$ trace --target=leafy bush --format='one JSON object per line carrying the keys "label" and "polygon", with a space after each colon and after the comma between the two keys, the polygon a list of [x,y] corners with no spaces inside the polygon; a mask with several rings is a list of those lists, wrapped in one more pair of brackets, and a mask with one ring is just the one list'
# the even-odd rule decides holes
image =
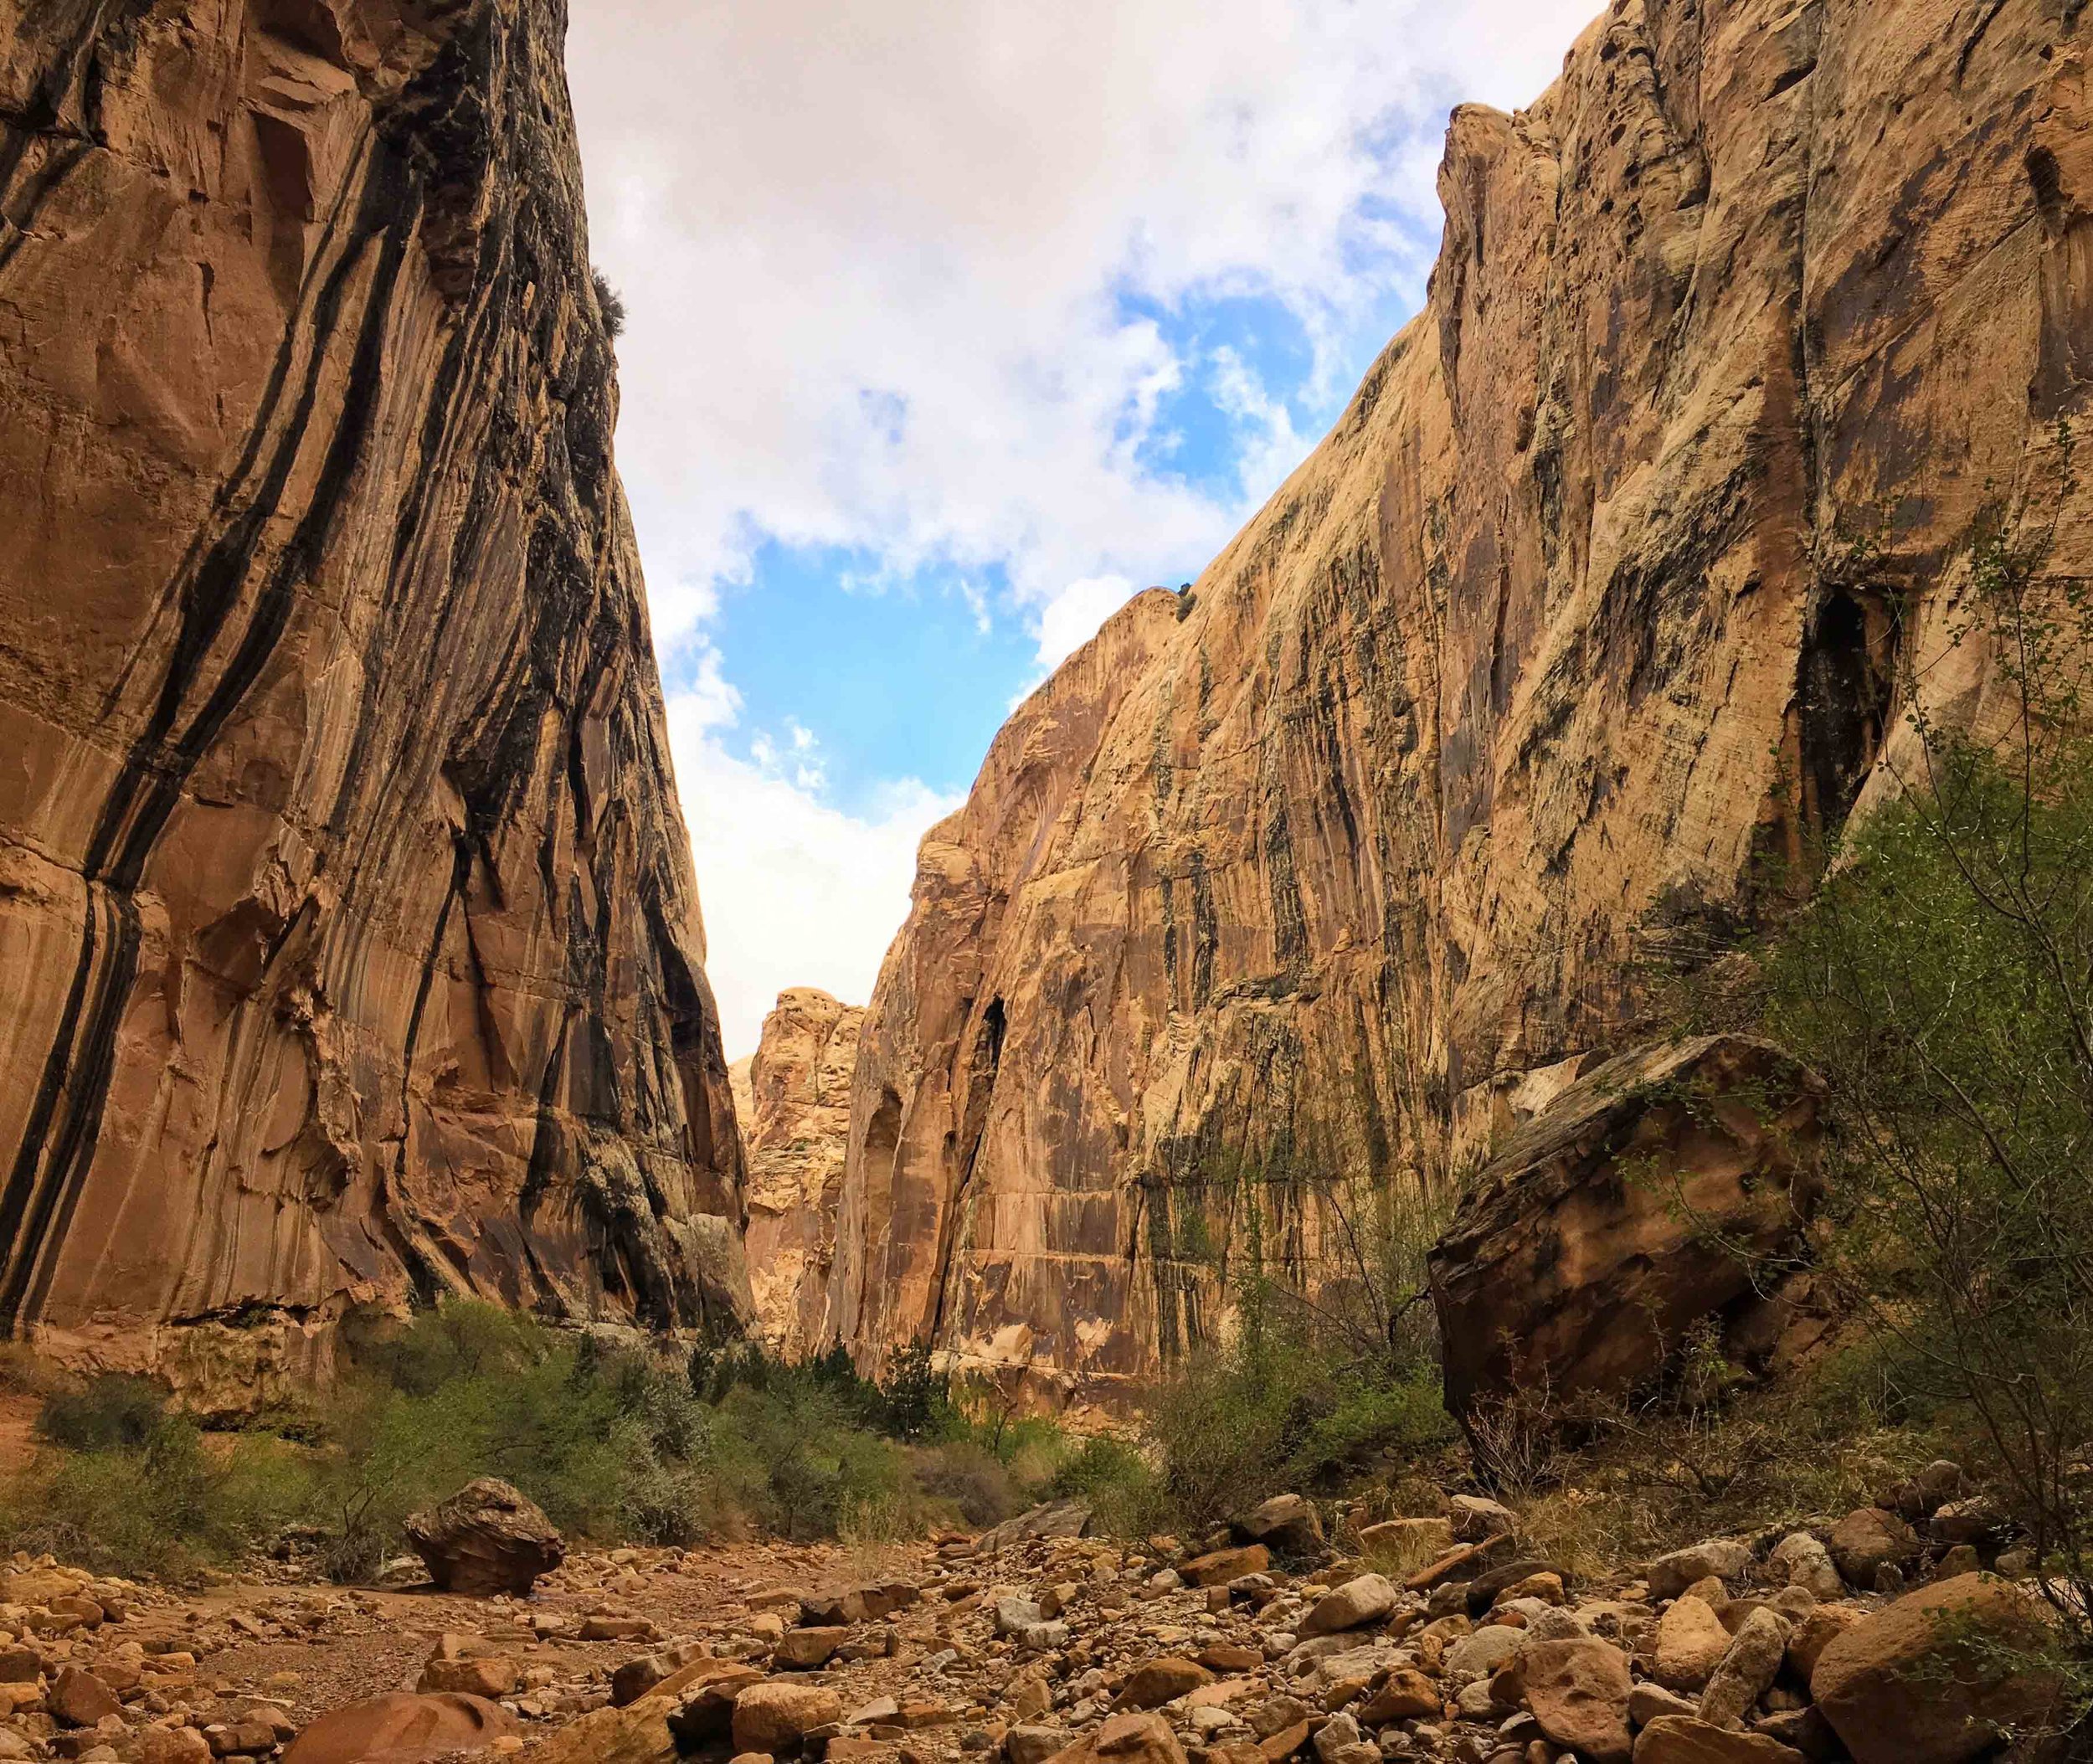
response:
{"label": "leafy bush", "polygon": [[570,1536],[681,1545],[759,1528],[792,1538],[903,1536],[957,1520],[983,1525],[1010,1515],[1046,1476],[1023,1468],[1026,1453],[1058,1463],[1059,1436],[1048,1424],[999,1417],[992,1428],[968,1420],[924,1353],[905,1355],[884,1386],[861,1379],[839,1353],[793,1365],[744,1342],[701,1350],[685,1364],[647,1345],[615,1346],[482,1303],[452,1299],[405,1321],[359,1316],[345,1326],[340,1378],[286,1424],[299,1443],[268,1432],[208,1443],[145,1381],[107,1376],[54,1391],[39,1423],[52,1449],[0,1499],[0,1529],[15,1546],[49,1549],[111,1569],[178,1574],[264,1545],[288,1530],[321,1538],[321,1566],[338,1580],[367,1580],[401,1546],[403,1520],[478,1476],[498,1476],[522,1488]]}
{"label": "leafy bush", "polygon": [[1091,1503],[1097,1527],[1110,1534],[1131,1536],[1144,1535],[1165,1522],[1161,1484],[1154,1468],[1136,1444],[1122,1438],[1100,1434],[1086,1439],[1060,1462],[1044,1492],[1052,1499],[1080,1498]]}
{"label": "leafy bush", "polygon": [[2085,1176],[2093,1119],[2093,748],[2085,689],[2093,664],[2093,581],[2049,571],[2054,533],[2075,488],[2070,430],[2060,425],[2049,451],[2030,456],[2030,489],[1986,512],[1971,533],[1962,589],[1948,610],[1950,645],[1979,650],[1992,676],[1972,728],[1936,721],[1925,679],[1908,664],[1900,683],[1905,736],[1891,758],[1899,796],[1851,831],[1818,897],[1770,958],[1768,1026],[1825,1077],[1835,1132],[1834,1216],[1823,1237],[1823,1270],[1869,1331],[1865,1371],[1890,1409],[1921,1422],[1940,1419],[1962,1435],[1955,1456],[1994,1487],[2049,1571],[2041,1583],[2078,1643],[2093,1643],[2093,1488],[2084,1453],[2093,1432],[2093,1189]]}
{"label": "leafy bush", "polygon": [[1156,1391],[1145,1423],[1160,1461],[1160,1491],[1178,1523],[1197,1527],[1224,1517],[1262,1496],[1280,1491],[1329,1492],[1376,1456],[1417,1457],[1436,1453],[1453,1437],[1434,1365],[1374,1355],[1345,1357],[1309,1324],[1266,1322],[1227,1352],[1195,1359]]}
{"label": "leafy bush", "polygon": [[142,1441],[48,1452],[0,1494],[0,1530],[13,1548],[50,1552],[98,1571],[185,1577],[206,1563],[227,1560],[265,1544],[290,1517],[304,1508],[310,1489],[309,1473],[296,1448],[266,1436],[243,1437],[224,1451],[209,1451],[192,1422],[165,1415]]}
{"label": "leafy bush", "polygon": [[38,1417],[37,1431],[44,1440],[79,1452],[145,1448],[170,1424],[166,1396],[159,1388],[143,1378],[107,1373],[95,1377],[83,1386],[57,1390],[47,1398]]}
{"label": "leafy bush", "polygon": [[608,335],[614,342],[623,334],[626,321],[626,309],[622,298],[600,269],[592,268],[590,274],[593,291]]}

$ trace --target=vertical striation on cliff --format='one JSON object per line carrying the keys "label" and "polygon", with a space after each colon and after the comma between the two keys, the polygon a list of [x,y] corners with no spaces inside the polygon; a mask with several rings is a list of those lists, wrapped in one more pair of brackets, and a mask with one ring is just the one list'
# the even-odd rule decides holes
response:
{"label": "vertical striation on cliff", "polygon": [[[1383,352],[1329,436],[1184,597],[1141,596],[1016,714],[995,743],[969,805],[925,841],[911,916],[887,962],[863,1031],[827,1329],[870,1362],[914,1340],[1062,1394],[1108,1393],[1226,1326],[1225,1256],[1304,1273],[1346,1223],[1332,1193],[1432,1196],[1619,1041],[1655,976],[1694,967],[1792,883],[1793,865],[1889,779],[1901,740],[1895,682],[1910,661],[1941,714],[1979,723],[1993,709],[1982,653],[1948,641],[1972,517],[2015,487],[2056,474],[2056,420],[2083,417],[2093,366],[2093,149],[2084,13],[2033,0],[1618,1],[1573,47],[1559,81],[1526,111],[1456,111],[1439,176],[1446,229],[1426,308]],[[2052,569],[2093,573],[2084,493],[2065,511]]]}
{"label": "vertical striation on cliff", "polygon": [[852,1082],[864,1009],[841,1004],[818,988],[800,987],[783,991],[763,1025],[758,1052],[732,1067],[737,1116],[742,1124],[747,1164],[745,1247],[758,1333],[767,1346],[790,1359],[801,1359],[819,1345],[845,1165]]}
{"label": "vertical striation on cliff", "polygon": [[0,0],[0,1323],[69,1351],[196,1382],[265,1377],[312,1355],[344,1305],[463,1291],[561,1314],[671,1325],[724,1320],[743,1308],[740,1153],[628,513],[611,461],[615,365],[591,285],[558,0]]}

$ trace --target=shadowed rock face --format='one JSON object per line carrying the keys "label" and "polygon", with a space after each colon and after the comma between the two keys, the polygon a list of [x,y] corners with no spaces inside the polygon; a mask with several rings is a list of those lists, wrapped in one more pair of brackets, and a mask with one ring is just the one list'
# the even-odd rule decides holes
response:
{"label": "shadowed rock face", "polygon": [[1707,1318],[1721,1328],[1725,1359],[1757,1365],[1799,1347],[1815,1325],[1802,1301],[1808,1277],[1791,1274],[1819,1194],[1821,1082],[1772,1044],[1740,1036],[1707,1036],[1637,1051],[1606,1062],[1508,1139],[1464,1197],[1452,1227],[1429,1257],[1449,1407],[1458,1416],[1520,1393],[1553,1400],[1624,1394],[1656,1376],[1694,1324]]}
{"label": "shadowed rock face", "polygon": [[834,1245],[836,1215],[844,1174],[851,1084],[864,1008],[845,1005],[817,988],[792,988],[782,993],[764,1024],[758,1053],[732,1067],[738,1118],[742,1124],[748,1165],[746,1252],[759,1333],[768,1345],[791,1358],[800,1358],[818,1344]]}
{"label": "shadowed rock face", "polygon": [[227,0],[199,11],[155,0],[0,1],[0,1322],[81,1356],[156,1368],[192,1386],[265,1381],[314,1353],[345,1303],[460,1290],[565,1314],[670,1325],[728,1316],[742,1299],[739,1151],[627,512],[612,465],[613,359],[591,289],[558,0]]}
{"label": "shadowed rock face", "polygon": [[[864,1027],[828,1328],[871,1360],[926,1335],[968,1362],[1077,1391],[1105,1391],[1212,1335],[1227,1314],[1219,1257],[1334,1267],[1341,1225],[1318,1184],[1439,1192],[1632,1027],[1648,975],[1693,965],[1762,909],[1770,873],[1888,785],[1880,749],[1907,742],[1890,690],[1900,657],[1916,659],[1941,713],[1980,723],[1997,711],[1981,646],[1946,642],[1970,522],[1998,487],[2054,475],[2054,420],[2084,414],[2093,326],[2093,144],[2085,79],[2089,15],[2030,0],[1971,8],[1948,0],[1625,0],[1585,33],[1556,84],[1527,112],[1456,111],[1440,176],[1446,232],[1427,308],[1385,351],[1331,435],[1183,599],[1143,596],[1016,713],[995,742],[969,804],[926,841],[910,919],[888,959]],[[2084,493],[2063,521],[2054,571],[2093,568]]]}

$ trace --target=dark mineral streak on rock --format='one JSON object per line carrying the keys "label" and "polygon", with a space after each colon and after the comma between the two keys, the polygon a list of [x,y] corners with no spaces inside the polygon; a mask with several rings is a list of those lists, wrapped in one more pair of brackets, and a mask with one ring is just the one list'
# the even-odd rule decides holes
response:
{"label": "dark mineral streak on rock", "polygon": [[218,1402],[311,1365],[347,1304],[465,1291],[563,1314],[681,1326],[745,1315],[740,1154],[626,509],[611,464],[614,365],[593,297],[557,0],[249,0],[203,22],[163,0],[0,3],[0,964],[11,998],[0,1031],[0,1320],[82,1359],[154,1369]]}

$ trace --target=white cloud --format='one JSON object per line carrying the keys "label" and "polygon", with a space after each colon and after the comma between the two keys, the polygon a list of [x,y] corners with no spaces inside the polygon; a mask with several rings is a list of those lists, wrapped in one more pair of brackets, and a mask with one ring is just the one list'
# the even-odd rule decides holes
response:
{"label": "white cloud", "polygon": [[740,759],[728,749],[706,700],[688,693],[671,696],[667,709],[680,797],[691,829],[708,944],[707,971],[717,995],[729,1059],[754,1052],[763,1021],[779,991],[794,985],[816,985],[849,1003],[867,1002],[884,950],[907,913],[917,844],[926,830],[959,805],[912,779],[887,784],[865,816],[849,815],[820,800],[820,780],[807,781],[808,767],[758,738],[751,747],[769,749],[765,760]]}
{"label": "white cloud", "polygon": [[1256,501],[1269,495],[1299,465],[1308,449],[1303,438],[1297,434],[1291,413],[1284,401],[1272,395],[1261,378],[1229,347],[1215,349],[1211,383],[1216,408],[1237,420],[1241,438],[1237,471],[1247,497]]}
{"label": "white cloud", "polygon": [[845,7],[832,0],[609,0],[573,10],[569,59],[589,173],[595,252],[627,300],[620,456],[636,507],[664,640],[687,632],[708,613],[717,582],[743,575],[759,538],[864,547],[897,570],[933,559],[1000,568],[1028,609],[1083,579],[1184,573],[1216,548],[1245,512],[1239,497],[1205,493],[1136,463],[1158,401],[1186,372],[1161,331],[1121,296],[1165,308],[1203,293],[1263,293],[1283,301],[1325,345],[1347,337],[1398,287],[1417,291],[1437,223],[1430,172],[1449,98],[1526,102],[1545,83],[1596,0],[946,0]]}
{"label": "white cloud", "polygon": [[[696,670],[671,707],[677,757],[731,1047],[745,1052],[776,990],[805,982],[861,1000],[904,907],[916,837],[949,803],[903,782],[867,818],[829,805],[820,754],[790,733],[733,746],[743,703],[708,631],[722,584],[748,579],[762,543],[846,547],[870,559],[867,589],[931,563],[956,567],[979,630],[1008,615],[1031,632],[1050,668],[1141,583],[1178,581],[1204,562],[1307,447],[1294,418],[1328,409],[1397,295],[1417,296],[1439,224],[1432,183],[1446,104],[1463,97],[1515,105],[1538,94],[1595,0],[600,0],[573,9],[568,61],[587,167],[594,254],[626,300],[619,453],[646,562],[656,631]],[[1268,296],[1293,313],[1315,351],[1301,386],[1269,385],[1232,356],[1185,360],[1156,317],[1222,294]],[[1162,403],[1195,375],[1235,424],[1237,482],[1173,476]]]}

